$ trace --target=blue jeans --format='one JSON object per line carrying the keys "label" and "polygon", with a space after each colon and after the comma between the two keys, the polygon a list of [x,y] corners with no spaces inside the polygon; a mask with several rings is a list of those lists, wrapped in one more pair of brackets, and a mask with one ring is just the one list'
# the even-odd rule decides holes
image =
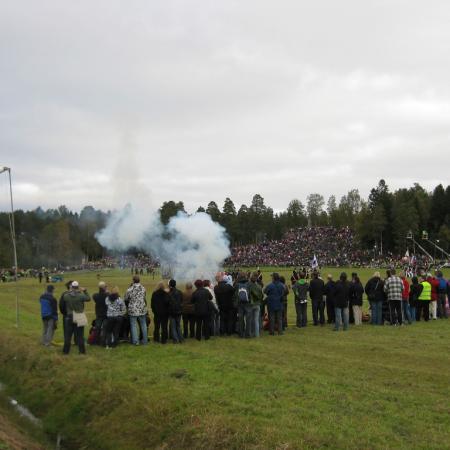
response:
{"label": "blue jeans", "polygon": [[410,305],[410,309],[411,321],[412,323],[416,321],[416,307],[414,307]]}
{"label": "blue jeans", "polygon": [[145,314],[140,316],[129,316],[130,320],[131,338],[133,346],[139,344],[139,332],[137,323],[139,322],[140,327],[142,332],[142,344],[145,345],[148,343],[147,326],[146,322],[146,318]]}
{"label": "blue jeans", "polygon": [[343,329],[347,331],[349,324],[349,309],[348,307],[342,308],[335,307],[335,330],[338,331],[340,327],[342,322],[343,322]]}
{"label": "blue jeans", "polygon": [[382,300],[377,302],[371,302],[371,324],[374,325],[381,325],[383,324],[382,317],[382,308],[383,304]]}
{"label": "blue jeans", "polygon": [[411,309],[408,301],[403,301],[403,312],[404,316],[410,325],[412,322]]}
{"label": "blue jeans", "polygon": [[252,310],[252,305],[247,303],[238,305],[239,327],[239,337],[250,337],[251,335]]}
{"label": "blue jeans", "polygon": [[176,315],[178,316],[171,316],[169,320],[170,320],[170,330],[172,338],[175,344],[176,343],[181,343],[183,340],[183,336],[181,330],[181,315]]}
{"label": "blue jeans", "polygon": [[258,304],[254,304],[250,307],[252,308],[251,312],[252,316],[251,325],[252,325],[251,329],[251,333],[252,337],[259,337],[260,335],[260,329],[261,325],[260,318],[261,320],[260,311],[260,305]]}

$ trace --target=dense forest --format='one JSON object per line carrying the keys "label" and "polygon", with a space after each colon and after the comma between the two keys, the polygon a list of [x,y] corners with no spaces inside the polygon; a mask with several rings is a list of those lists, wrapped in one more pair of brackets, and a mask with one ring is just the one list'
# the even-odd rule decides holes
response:
{"label": "dense forest", "polygon": [[[266,205],[262,196],[258,194],[254,195],[249,205],[242,204],[238,209],[230,198],[226,198],[221,208],[214,200],[197,210],[208,213],[213,220],[224,226],[233,245],[259,242],[266,239],[279,239],[286,230],[294,227],[328,225],[339,227],[348,226],[352,228],[362,248],[371,249],[375,247],[394,252],[404,250],[406,234],[411,231],[418,239],[423,230],[446,251],[450,251],[450,185],[445,188],[440,184],[430,193],[417,184],[391,192],[383,179],[377,185],[372,189],[367,200],[362,199],[357,189],[351,190],[338,201],[335,196],[330,196],[326,201],[322,195],[315,193],[309,194],[305,205],[298,199],[291,200],[285,211],[275,213],[271,207]],[[84,207],[80,213],[70,211],[66,206],[44,211],[41,207],[31,211],[15,211],[15,222],[19,263],[21,267],[62,264],[80,264],[82,260],[97,260],[108,253],[98,242],[95,236],[98,230],[103,228],[111,212],[103,212],[91,206]],[[0,268],[12,266],[12,252],[9,228],[9,214],[4,212],[0,214]],[[166,223],[180,211],[185,211],[183,201],[165,201],[159,210],[161,222]]]}

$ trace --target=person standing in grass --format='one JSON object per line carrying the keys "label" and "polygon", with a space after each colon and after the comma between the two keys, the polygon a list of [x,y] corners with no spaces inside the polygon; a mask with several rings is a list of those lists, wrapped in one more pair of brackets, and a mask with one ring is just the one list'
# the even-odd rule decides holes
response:
{"label": "person standing in grass", "polygon": [[312,306],[313,322],[314,326],[319,326],[319,322],[322,327],[325,322],[324,312],[325,306],[323,298],[324,294],[324,281],[319,277],[319,273],[316,269],[313,272],[313,278],[310,283],[309,288],[310,297],[311,297]]}
{"label": "person standing in grass", "polygon": [[212,309],[211,301],[212,301],[212,293],[204,287],[202,280],[196,280],[194,284],[196,288],[192,296],[191,302],[194,304],[194,308],[196,319],[196,339],[200,341],[202,337],[206,340],[209,340],[210,336],[210,317]]}
{"label": "person standing in grass", "polygon": [[257,283],[258,277],[258,273],[254,272],[250,278],[249,286],[251,309],[251,337],[259,337],[262,325],[260,312],[260,308],[263,301],[263,294],[261,286]]}
{"label": "person standing in grass", "polygon": [[288,327],[287,316],[288,307],[288,303],[289,287],[284,276],[280,276],[280,281],[284,286],[284,290],[282,303],[283,307],[282,315],[283,331]]}
{"label": "person standing in grass", "polygon": [[446,302],[447,290],[448,285],[447,280],[443,277],[443,273],[439,270],[437,273],[437,281],[439,282],[438,289],[438,301],[437,299],[438,307],[438,318],[447,318]]}
{"label": "person standing in grass", "polygon": [[134,275],[132,281],[133,279],[132,285],[127,290],[125,296],[125,301],[128,306],[128,314],[130,322],[131,340],[133,345],[139,345],[139,336],[138,321],[142,334],[142,338],[141,345],[147,345],[148,341],[146,318],[147,312],[146,291],[144,287],[140,282],[139,275]]}
{"label": "person standing in grass", "polygon": [[354,322],[357,326],[362,324],[362,310],[364,289],[358,276],[355,276],[350,286],[350,302],[353,312]]}
{"label": "person standing in grass", "polygon": [[335,288],[334,298],[335,306],[335,324],[334,331],[338,331],[343,323],[343,329],[344,331],[348,330],[349,322],[349,313],[350,291],[350,284],[347,279],[347,275],[344,271],[343,273],[341,273],[339,281],[336,283]]}
{"label": "person standing in grass", "polygon": [[182,309],[183,295],[180,290],[176,289],[176,280],[172,279],[169,282],[169,312],[170,330],[172,339],[174,344],[181,343],[183,342],[183,336],[181,330],[181,319]]}
{"label": "person standing in grass", "polygon": [[437,320],[437,312],[438,294],[439,282],[436,277],[432,276],[430,272],[427,275],[427,280],[429,284],[430,282],[431,288],[431,299],[430,306],[431,312],[430,310],[431,317],[433,320]]}
{"label": "person standing in grass", "polygon": [[236,320],[235,309],[233,300],[234,298],[234,288],[229,282],[228,276],[224,275],[221,280],[218,280],[218,284],[214,287],[214,291],[219,309],[220,321],[220,334],[230,336],[233,334]]}
{"label": "person standing in grass", "polygon": [[417,277],[415,276],[411,279],[411,284],[409,294],[409,299],[410,311],[411,321],[414,322],[416,321],[417,310],[418,306],[418,300],[421,293],[422,293],[423,287],[419,282]]}
{"label": "person standing in grass", "polygon": [[400,277],[403,283],[402,302],[402,307],[403,313],[405,318],[408,322],[410,324],[412,323],[411,312],[409,301],[410,289],[410,285],[406,277],[404,272],[401,272]]}
{"label": "person standing in grass", "polygon": [[188,337],[193,338],[195,337],[195,321],[194,306],[191,301],[193,292],[193,286],[191,282],[187,282],[185,285],[185,289],[183,293],[182,308],[183,332],[183,336],[186,340]]}
{"label": "person standing in grass", "polygon": [[118,287],[114,287],[105,299],[105,303],[107,310],[106,314],[107,316],[106,322],[104,325],[105,329],[106,347],[108,348],[117,346],[119,342],[119,335],[125,314],[126,314],[126,308],[125,303],[119,295],[119,291]]}
{"label": "person standing in grass", "polygon": [[275,335],[275,329],[276,327],[279,335],[283,334],[282,325],[282,310],[283,306],[282,303],[285,289],[283,284],[281,283],[279,273],[272,273],[272,282],[265,287],[263,292],[267,297],[266,301],[269,318],[269,327],[270,335]]}
{"label": "person standing in grass", "polygon": [[93,299],[95,303],[95,312],[96,316],[95,321],[96,338],[97,340],[96,344],[105,345],[106,324],[107,316],[107,311],[108,309],[105,301],[108,296],[107,287],[106,282],[100,281],[98,285],[99,291],[93,295]]}
{"label": "person standing in grass", "polygon": [[153,293],[151,299],[151,308],[154,315],[154,342],[160,342],[163,344],[167,344],[168,334],[168,328],[169,310],[170,298],[168,294],[165,289],[165,285],[163,281],[160,281],[157,286],[157,289]]}
{"label": "person standing in grass", "polygon": [[389,276],[386,280],[384,286],[384,290],[386,294],[389,308],[390,319],[391,325],[397,326],[398,325],[402,325],[403,321],[402,301],[402,295],[404,288],[402,280],[396,274],[396,269],[392,268],[389,272]]}
{"label": "person standing in grass", "polygon": [[304,272],[301,272],[298,279],[293,286],[293,290],[295,298],[296,318],[296,325],[298,328],[307,327],[307,297],[309,289],[309,285],[305,279],[306,275]]}
{"label": "person standing in grass", "polygon": [[429,321],[429,306],[431,301],[432,289],[432,285],[428,282],[427,277],[423,274],[422,279],[420,284],[422,288],[420,293],[418,297],[417,303],[416,320],[420,322],[422,315],[426,322]]}
{"label": "person standing in grass", "polygon": [[334,295],[335,283],[331,274],[328,274],[327,278],[327,282],[324,287],[324,292],[326,300],[327,322],[329,324],[335,323],[335,316]]}
{"label": "person standing in grass", "polygon": [[57,326],[58,316],[58,307],[57,302],[53,294],[54,290],[54,285],[47,285],[46,292],[42,294],[40,298],[41,314],[43,326],[42,344],[45,346],[50,346],[54,336],[54,332]]}
{"label": "person standing in grass", "polygon": [[370,306],[371,312],[371,325],[382,325],[383,323],[382,310],[383,312],[383,303],[385,299],[384,287],[384,283],[381,277],[380,272],[376,271],[371,279],[366,283],[365,288],[365,292],[368,298]]}
{"label": "person standing in grass", "polygon": [[238,312],[238,322],[239,338],[245,338],[243,337],[250,338],[251,336],[251,331],[252,311],[250,295],[249,284],[247,276],[243,271],[239,276],[235,289],[235,296],[237,300]]}
{"label": "person standing in grass", "polygon": [[79,284],[76,280],[71,283],[71,290],[64,295],[62,300],[65,308],[66,314],[64,319],[65,323],[63,353],[67,354],[70,352],[72,336],[74,336],[79,349],[79,354],[85,354],[84,330],[84,326],[81,326],[74,322],[73,317],[73,313],[84,313],[84,309],[85,303],[91,300],[91,299],[85,288],[80,289]]}

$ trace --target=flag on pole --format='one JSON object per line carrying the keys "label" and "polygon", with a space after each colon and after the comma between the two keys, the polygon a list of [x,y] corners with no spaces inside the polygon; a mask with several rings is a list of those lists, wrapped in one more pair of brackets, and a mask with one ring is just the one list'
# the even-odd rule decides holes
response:
{"label": "flag on pole", "polygon": [[410,256],[408,247],[405,254],[405,257],[409,258]]}
{"label": "flag on pole", "polygon": [[314,255],[312,262],[311,260],[311,265],[312,269],[315,269],[319,267],[318,261],[316,255]]}

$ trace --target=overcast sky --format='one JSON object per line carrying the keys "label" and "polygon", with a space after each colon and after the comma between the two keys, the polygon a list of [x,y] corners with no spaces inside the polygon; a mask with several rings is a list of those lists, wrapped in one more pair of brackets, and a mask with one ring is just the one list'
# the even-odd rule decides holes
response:
{"label": "overcast sky", "polygon": [[[338,197],[357,187],[363,196],[383,177],[392,189],[418,182],[428,189],[450,180],[450,1],[391,0],[239,1],[122,1],[0,0],[0,164],[12,167],[16,206],[23,208],[67,206],[76,209],[88,204],[105,209],[118,206],[112,187],[129,192],[128,158],[138,160],[139,180],[151,189],[156,206],[166,200],[183,200],[190,212],[214,199],[220,206],[228,195],[239,205],[259,192],[275,210],[284,209],[293,197],[304,201],[308,193],[334,194]],[[0,209],[6,209],[6,176],[0,178]]]}

